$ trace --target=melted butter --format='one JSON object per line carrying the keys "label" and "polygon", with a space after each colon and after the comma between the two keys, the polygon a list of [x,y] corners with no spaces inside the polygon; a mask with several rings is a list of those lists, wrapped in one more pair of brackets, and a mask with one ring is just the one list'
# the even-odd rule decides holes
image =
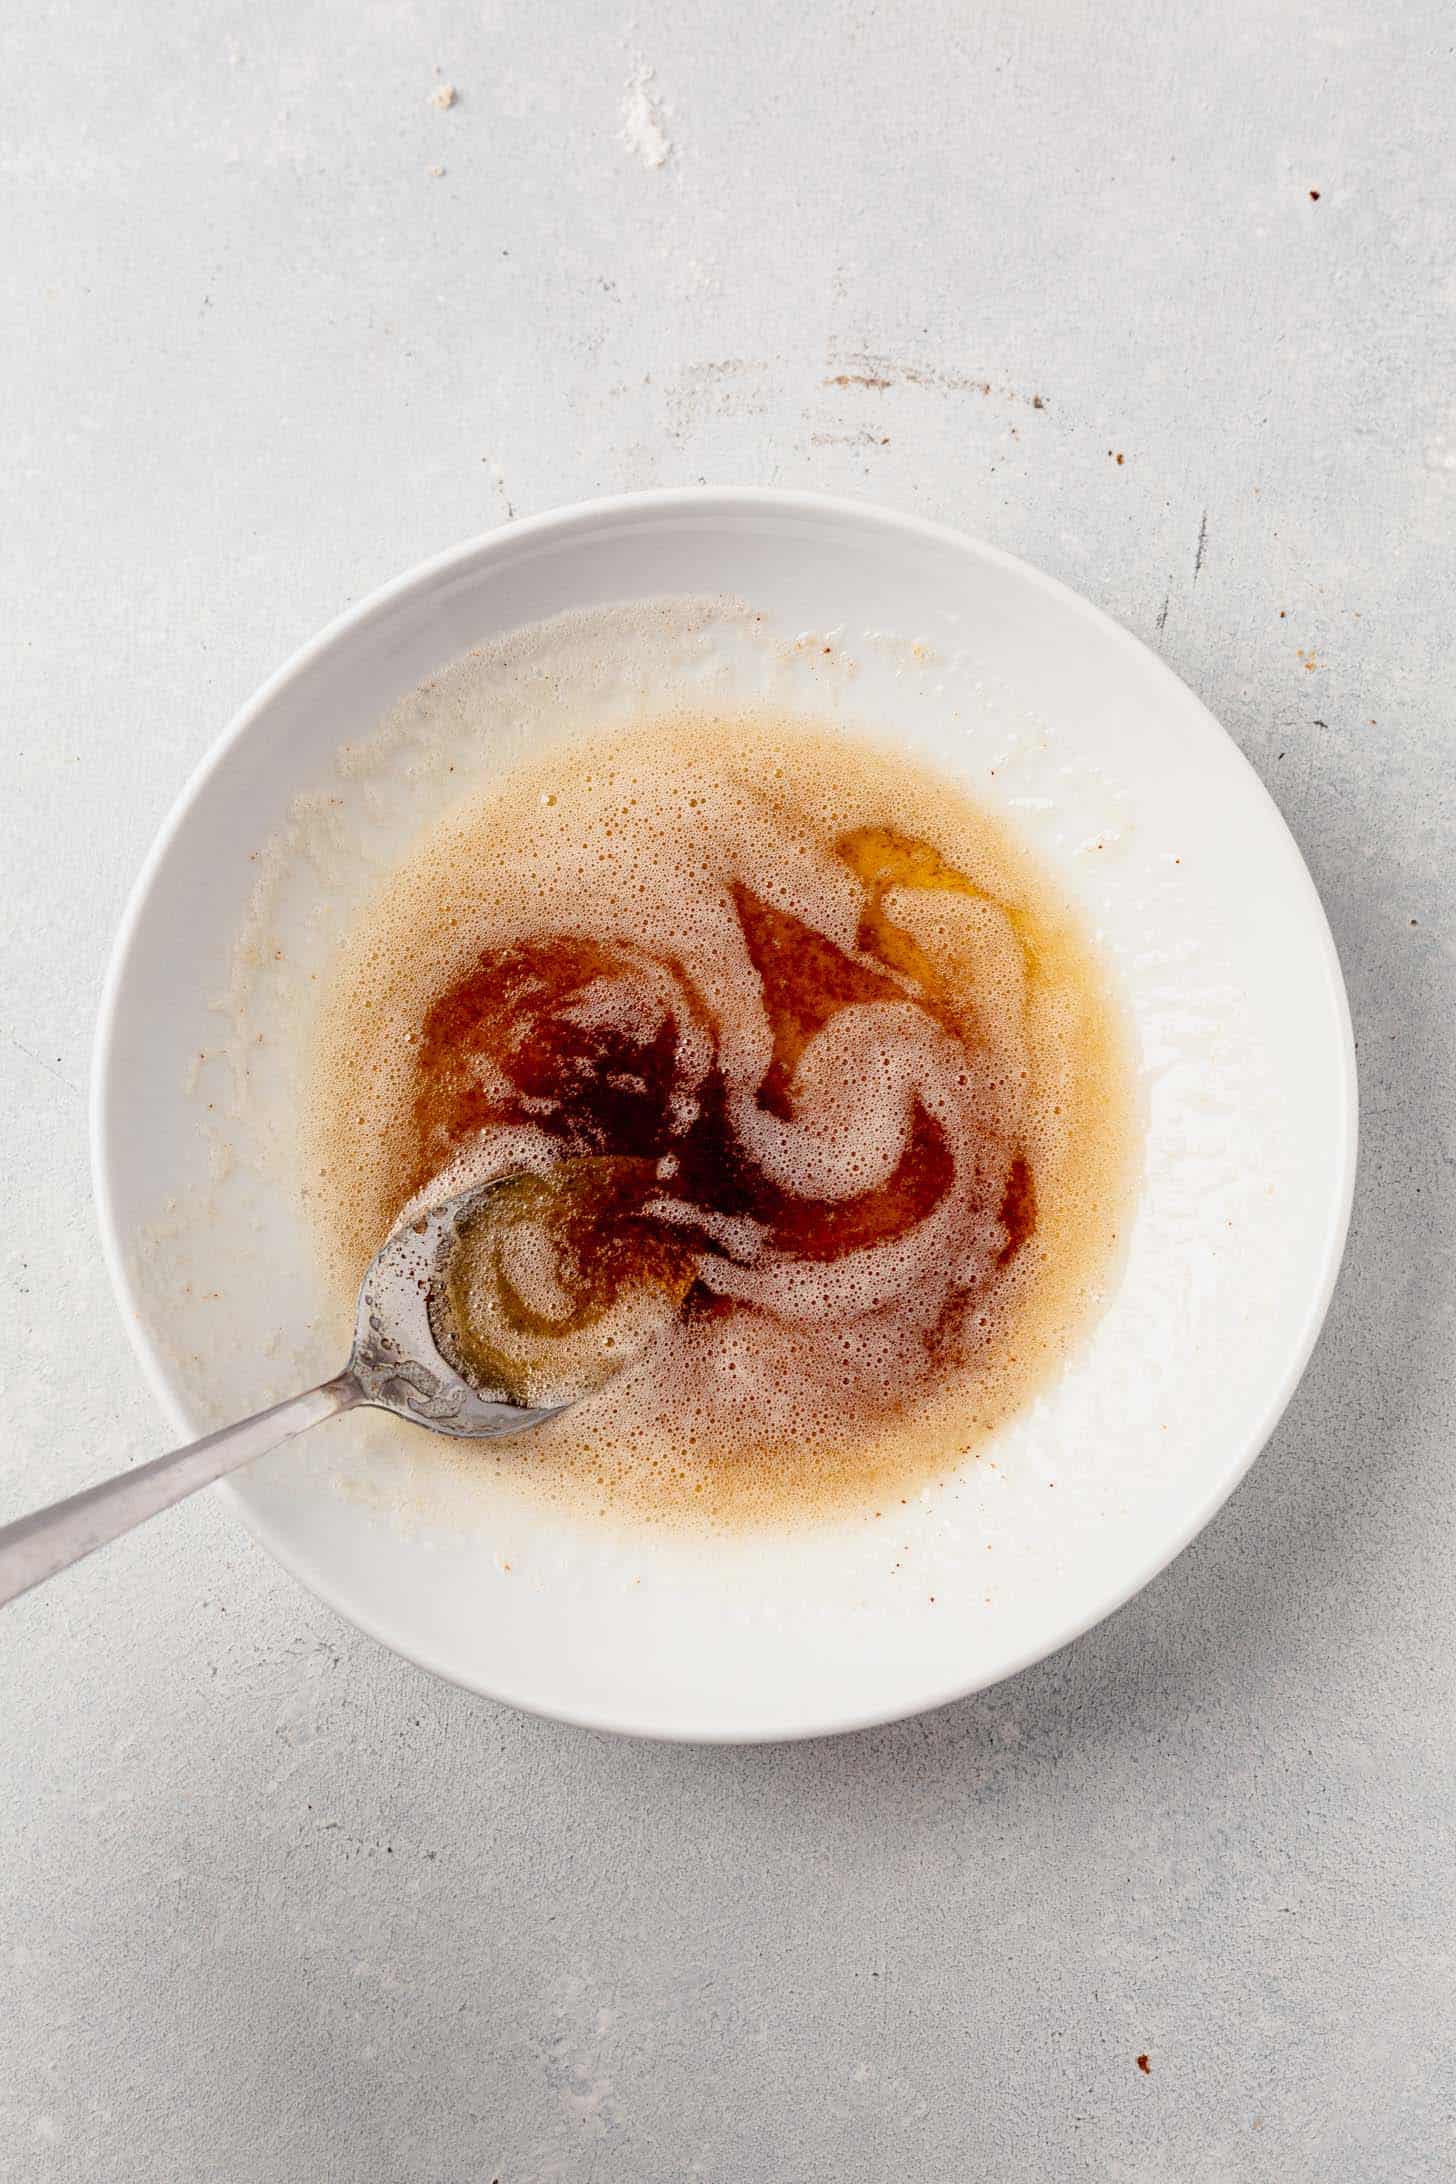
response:
{"label": "melted butter", "polygon": [[523,1174],[502,1182],[463,1223],[430,1308],[432,1330],[444,1356],[482,1393],[538,1407],[571,1401],[602,1387],[659,1335],[685,1302],[696,1276],[686,1238],[658,1226],[644,1210],[659,1190],[653,1164],[625,1159],[566,1160],[543,1175]]}
{"label": "melted butter", "polygon": [[[304,1140],[312,1204],[339,1294],[406,1204],[524,1164],[534,1172],[475,1239],[453,1298],[472,1377],[492,1376],[544,1402],[569,1370],[612,1376],[597,1397],[513,1453],[552,1492],[664,1514],[795,1514],[882,1494],[960,1462],[1058,1366],[1097,1307],[1124,1213],[1132,1126],[1128,1063],[1105,978],[1074,916],[1009,834],[952,784],[852,739],[789,721],[677,718],[562,753],[462,803],[388,882],[343,949],[322,1012]],[[567,1159],[590,1181],[563,1193]]]}

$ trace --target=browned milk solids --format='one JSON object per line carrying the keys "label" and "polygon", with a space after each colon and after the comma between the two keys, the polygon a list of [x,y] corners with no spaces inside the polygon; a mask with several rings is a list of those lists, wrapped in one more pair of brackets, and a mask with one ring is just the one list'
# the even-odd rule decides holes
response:
{"label": "browned milk solids", "polygon": [[1131,1107],[1129,1063],[1104,974],[1074,916],[1007,831],[945,778],[841,733],[780,719],[678,717],[559,751],[462,804],[421,841],[358,920],[333,969],[319,1022],[303,1138],[307,1190],[342,1315],[365,1265],[406,1204],[511,1168],[546,1169],[563,1155],[598,1159],[594,1216],[520,1321],[533,1340],[593,1324],[638,1277],[687,1288],[667,1334],[583,1408],[514,1446],[465,1459],[526,1471],[556,1492],[649,1515],[810,1514],[850,1501],[871,1509],[956,1465],[1057,1366],[1100,1299],[1127,1209]]}

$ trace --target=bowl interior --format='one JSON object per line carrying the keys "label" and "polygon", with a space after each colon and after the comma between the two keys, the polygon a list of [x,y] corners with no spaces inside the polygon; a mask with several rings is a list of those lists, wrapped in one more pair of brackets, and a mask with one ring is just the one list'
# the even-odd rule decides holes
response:
{"label": "bowl interior", "polygon": [[1255,775],[1197,700],[1128,634],[1036,571],[935,527],[850,504],[763,494],[694,493],[603,504],[499,532],[400,581],[329,630],[262,691],[184,795],[141,878],[118,945],[100,1031],[93,1132],[102,1224],[127,1319],[175,1425],[188,1432],[267,1398],[315,1364],[316,1297],[299,1214],[277,1169],[229,1168],[204,1120],[208,1095],[241,1085],[253,1128],[283,1130],[289,1056],[237,1051],[236,944],[260,893],[302,955],[325,944],[331,879],[315,858],[270,865],[267,845],[298,838],[301,810],[357,807],[376,861],[445,793],[428,775],[381,781],[339,762],[394,702],[466,650],[561,612],[664,597],[742,602],[708,632],[683,619],[638,694],[629,675],[615,694],[747,696],[771,674],[803,707],[897,735],[1013,818],[1098,931],[1136,1027],[1147,1147],[1133,1233],[1113,1303],[1057,1382],[956,1479],[893,1513],[716,1541],[586,1524],[416,1460],[405,1491],[349,1419],[257,1466],[231,1488],[256,1535],[307,1584],[362,1627],[430,1669],[512,1702],[603,1727],[708,1739],[810,1734],[904,1714],[994,1681],[1075,1635],[1151,1577],[1214,1511],[1267,1437],[1307,1358],[1338,1268],[1354,1172],[1354,1074],[1348,1012],[1327,925],[1297,849]]}

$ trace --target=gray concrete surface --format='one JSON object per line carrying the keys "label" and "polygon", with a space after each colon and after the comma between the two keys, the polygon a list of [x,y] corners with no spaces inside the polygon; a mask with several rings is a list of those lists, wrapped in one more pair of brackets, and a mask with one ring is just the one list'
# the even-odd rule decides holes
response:
{"label": "gray concrete surface", "polygon": [[[1456,311],[1450,207],[1451,15],[1430,1],[1139,5],[680,7],[312,1],[119,9],[73,0],[0,22],[3,895],[0,1510],[7,1514],[157,1447],[160,1428],[107,1293],[90,1215],[83,1100],[97,983],[126,887],[183,775],[262,676],[349,599],[460,536],[586,494],[700,478],[850,489],[954,521],[1047,567],[1118,614],[1208,698],[1288,813],[1327,901],[1353,994],[1364,1086],[1363,1170],[1347,1267],[1322,1346],[1275,1442],[1211,1530],[1147,1594],[1077,1647],[973,1704],[837,1744],[744,1753],[644,1748],[541,1725],[433,1685],[314,1606],[206,1499],[8,1611],[0,1625],[0,2178],[479,2184],[956,2180],[1423,2180],[1456,2174],[1452,2001],[1456,1548],[1453,1418],[1452,514],[1456,512]],[[623,139],[621,103],[638,66],[652,68]]]}

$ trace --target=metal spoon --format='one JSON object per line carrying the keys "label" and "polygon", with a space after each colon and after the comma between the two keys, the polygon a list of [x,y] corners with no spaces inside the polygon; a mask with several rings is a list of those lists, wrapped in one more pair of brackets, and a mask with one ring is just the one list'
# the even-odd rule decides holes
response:
{"label": "metal spoon", "polygon": [[514,1173],[461,1193],[393,1234],[374,1258],[361,1285],[352,1354],[343,1372],[319,1386],[136,1468],[0,1527],[0,1606],[162,1510],[331,1416],[361,1406],[376,1407],[456,1438],[496,1438],[529,1430],[558,1415],[580,1397],[539,1409],[482,1394],[453,1369],[437,1346],[428,1311],[460,1229],[488,1197],[517,1180]]}

